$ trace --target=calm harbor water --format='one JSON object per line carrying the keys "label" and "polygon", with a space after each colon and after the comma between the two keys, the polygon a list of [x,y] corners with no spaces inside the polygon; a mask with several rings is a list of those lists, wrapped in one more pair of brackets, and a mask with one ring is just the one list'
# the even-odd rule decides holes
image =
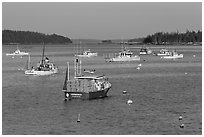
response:
{"label": "calm harbor water", "polygon": [[[183,134],[198,135],[202,134],[202,51],[201,47],[178,47],[177,51],[184,54],[184,59],[178,60],[164,60],[155,56],[142,56],[141,62],[117,63],[105,63],[104,58],[105,54],[113,55],[120,51],[120,46],[112,45],[85,46],[99,53],[98,57],[87,59],[82,59],[82,69],[96,69],[96,73],[103,74],[109,77],[109,81],[113,84],[108,94],[107,98],[92,100],[72,100],[65,103],[62,88],[65,75],[66,62],[70,62],[71,75],[74,75],[73,63],[74,59],[73,55],[75,50],[74,46],[68,45],[46,45],[45,55],[50,57],[50,60],[54,62],[59,68],[60,72],[56,75],[39,77],[40,76],[25,76],[22,70],[26,63],[27,57],[22,58],[18,57],[12,58],[4,55],[7,53],[12,52],[17,48],[15,46],[7,45],[3,45],[2,50],[2,133],[5,135],[19,135],[23,134],[36,135],[50,135],[54,134],[73,135],[120,135],[138,135],[169,134],[178,135]],[[36,45],[20,45],[20,50],[31,52],[31,60],[33,67],[41,58],[42,50],[42,46]],[[139,54],[139,49],[132,46],[128,46],[135,54]],[[127,104],[127,99],[132,99],[134,104],[130,105]],[[182,121],[178,120],[180,114],[184,115]],[[137,65],[141,63],[141,69],[137,71]],[[150,49],[158,51],[160,47],[155,47]],[[81,122],[77,123],[78,113],[80,117]],[[121,94],[124,90],[128,91],[126,95]],[[184,128],[180,128],[181,123],[185,124]]]}

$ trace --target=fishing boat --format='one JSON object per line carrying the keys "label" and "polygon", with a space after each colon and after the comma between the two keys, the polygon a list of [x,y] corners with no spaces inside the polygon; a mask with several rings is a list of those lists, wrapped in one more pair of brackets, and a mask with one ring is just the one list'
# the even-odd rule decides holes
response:
{"label": "fishing boat", "polygon": [[75,64],[75,75],[73,79],[71,80],[70,81],[69,74],[69,62],[67,63],[67,67],[65,79],[63,88],[62,92],[63,90],[65,97],[65,101],[73,99],[94,99],[107,97],[107,94],[109,90],[111,87],[111,83],[109,82],[107,77],[104,76],[106,75],[93,75],[91,74],[87,75],[83,75],[82,76],[81,71],[78,71],[78,67],[79,59],[76,59]]}
{"label": "fishing boat", "polygon": [[183,54],[177,54],[179,53],[175,51],[177,50],[173,50],[170,55],[166,56],[162,56],[161,58],[168,59],[182,59],[184,57]]}
{"label": "fishing boat", "polygon": [[17,51],[15,51],[12,53],[6,53],[6,56],[14,56],[12,57],[17,56],[22,56],[29,55],[29,53],[27,52],[23,52],[19,50],[18,45],[16,50]]}
{"label": "fishing boat", "polygon": [[140,57],[136,55],[133,55],[133,52],[132,52],[128,50],[124,47],[123,46],[121,53],[120,51],[118,56],[107,60],[107,61],[112,62],[129,61],[140,61]]}
{"label": "fishing boat", "polygon": [[[43,46],[43,50],[42,59],[38,64],[36,68],[33,67],[29,68],[31,67],[26,67],[29,69],[25,70],[25,75],[37,75],[41,76],[46,75],[50,75],[58,73],[58,68],[55,66],[56,65],[50,62],[49,58],[44,56],[45,46]],[[29,58],[27,62],[28,62],[29,65],[30,63],[29,64],[30,60],[30,55]]]}
{"label": "fishing boat", "polygon": [[159,51],[160,52],[155,55],[160,56],[167,56],[171,55],[171,51],[170,53],[167,49],[162,49]]}
{"label": "fishing boat", "polygon": [[89,50],[86,50],[81,54],[75,56],[80,57],[94,57],[98,55],[99,54],[95,52],[91,52],[90,48]]}
{"label": "fishing boat", "polygon": [[140,50],[139,54],[142,55],[147,55],[152,54],[152,50],[150,50],[150,49],[146,47],[142,47]]}

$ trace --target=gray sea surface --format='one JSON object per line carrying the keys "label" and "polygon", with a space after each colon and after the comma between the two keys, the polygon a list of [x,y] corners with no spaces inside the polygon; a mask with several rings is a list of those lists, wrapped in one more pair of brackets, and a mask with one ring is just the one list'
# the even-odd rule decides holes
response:
{"label": "gray sea surface", "polygon": [[[77,48],[73,45],[46,45],[45,53],[59,68],[59,73],[51,76],[25,76],[23,70],[26,64],[28,57],[18,57],[12,58],[4,54],[15,51],[16,46],[12,45],[3,45],[2,50],[2,135],[85,135],[202,135],[202,50],[201,46],[168,46],[169,51],[176,48],[178,52],[184,54],[184,58],[179,60],[166,60],[156,56],[151,55],[141,56],[141,62],[111,63],[105,63],[104,56],[115,56],[120,50],[121,45],[101,45],[87,45]],[[100,99],[90,100],[72,100],[64,103],[64,95],[62,89],[65,76],[66,64],[70,61],[70,74],[73,79],[74,71],[73,63],[75,52],[90,48],[93,52],[98,52],[99,56],[92,58],[82,58],[82,69],[96,69],[96,74],[105,74],[109,79],[112,84],[112,88],[108,91],[108,97]],[[31,65],[36,66],[37,62],[41,60],[42,49],[42,45],[19,45],[20,50],[30,52],[31,56]],[[129,45],[128,48],[136,54],[139,54],[140,46]],[[155,47],[149,48],[157,52],[163,46]],[[126,103],[130,99],[134,102],[130,106]],[[183,117],[182,121],[178,121],[180,113]],[[77,122],[78,114],[80,114],[80,122]],[[139,71],[137,68],[140,63],[142,65]],[[184,124],[184,128],[180,128],[180,124]],[[126,96],[121,92],[127,91]]]}

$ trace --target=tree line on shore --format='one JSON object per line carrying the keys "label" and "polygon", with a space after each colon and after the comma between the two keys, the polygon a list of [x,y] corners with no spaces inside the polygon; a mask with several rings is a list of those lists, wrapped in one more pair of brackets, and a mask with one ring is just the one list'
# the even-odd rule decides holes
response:
{"label": "tree line on shore", "polygon": [[152,35],[148,35],[145,39],[144,37],[143,43],[146,44],[164,45],[173,44],[201,44],[202,40],[202,31],[196,31],[198,32],[192,31],[188,31],[188,30],[184,33],[174,32],[170,33],[166,32],[167,33],[162,32],[158,32]]}
{"label": "tree line on shore", "polygon": [[[127,44],[144,44],[163,45],[181,45],[190,44],[201,45],[202,41],[202,31],[196,31],[198,32],[192,31],[188,31],[188,30],[184,33],[174,32],[168,33],[170,32],[159,32],[155,33],[152,35],[148,35],[147,37],[141,38],[130,39],[126,42],[123,43]],[[41,43],[48,44],[65,44],[72,43],[72,41],[70,38],[62,36],[55,34],[47,35],[42,33],[26,31],[2,30],[2,43],[5,44],[43,44]],[[110,40],[103,40],[102,43],[112,43],[112,41]]]}
{"label": "tree line on shore", "polygon": [[2,43],[5,44],[43,44],[41,43],[50,44],[63,44],[72,43],[71,39],[67,37],[62,36],[55,34],[47,35],[42,33],[26,31],[21,31],[7,30],[3,30],[2,33]]}

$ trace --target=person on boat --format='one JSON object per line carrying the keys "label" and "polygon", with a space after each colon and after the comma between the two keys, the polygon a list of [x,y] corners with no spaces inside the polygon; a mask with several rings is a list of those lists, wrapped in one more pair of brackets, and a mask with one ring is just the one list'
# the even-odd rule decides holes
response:
{"label": "person on boat", "polygon": [[49,63],[49,58],[47,57],[45,57],[45,63]]}
{"label": "person on boat", "polygon": [[32,72],[34,69],[33,65],[31,68]]}

